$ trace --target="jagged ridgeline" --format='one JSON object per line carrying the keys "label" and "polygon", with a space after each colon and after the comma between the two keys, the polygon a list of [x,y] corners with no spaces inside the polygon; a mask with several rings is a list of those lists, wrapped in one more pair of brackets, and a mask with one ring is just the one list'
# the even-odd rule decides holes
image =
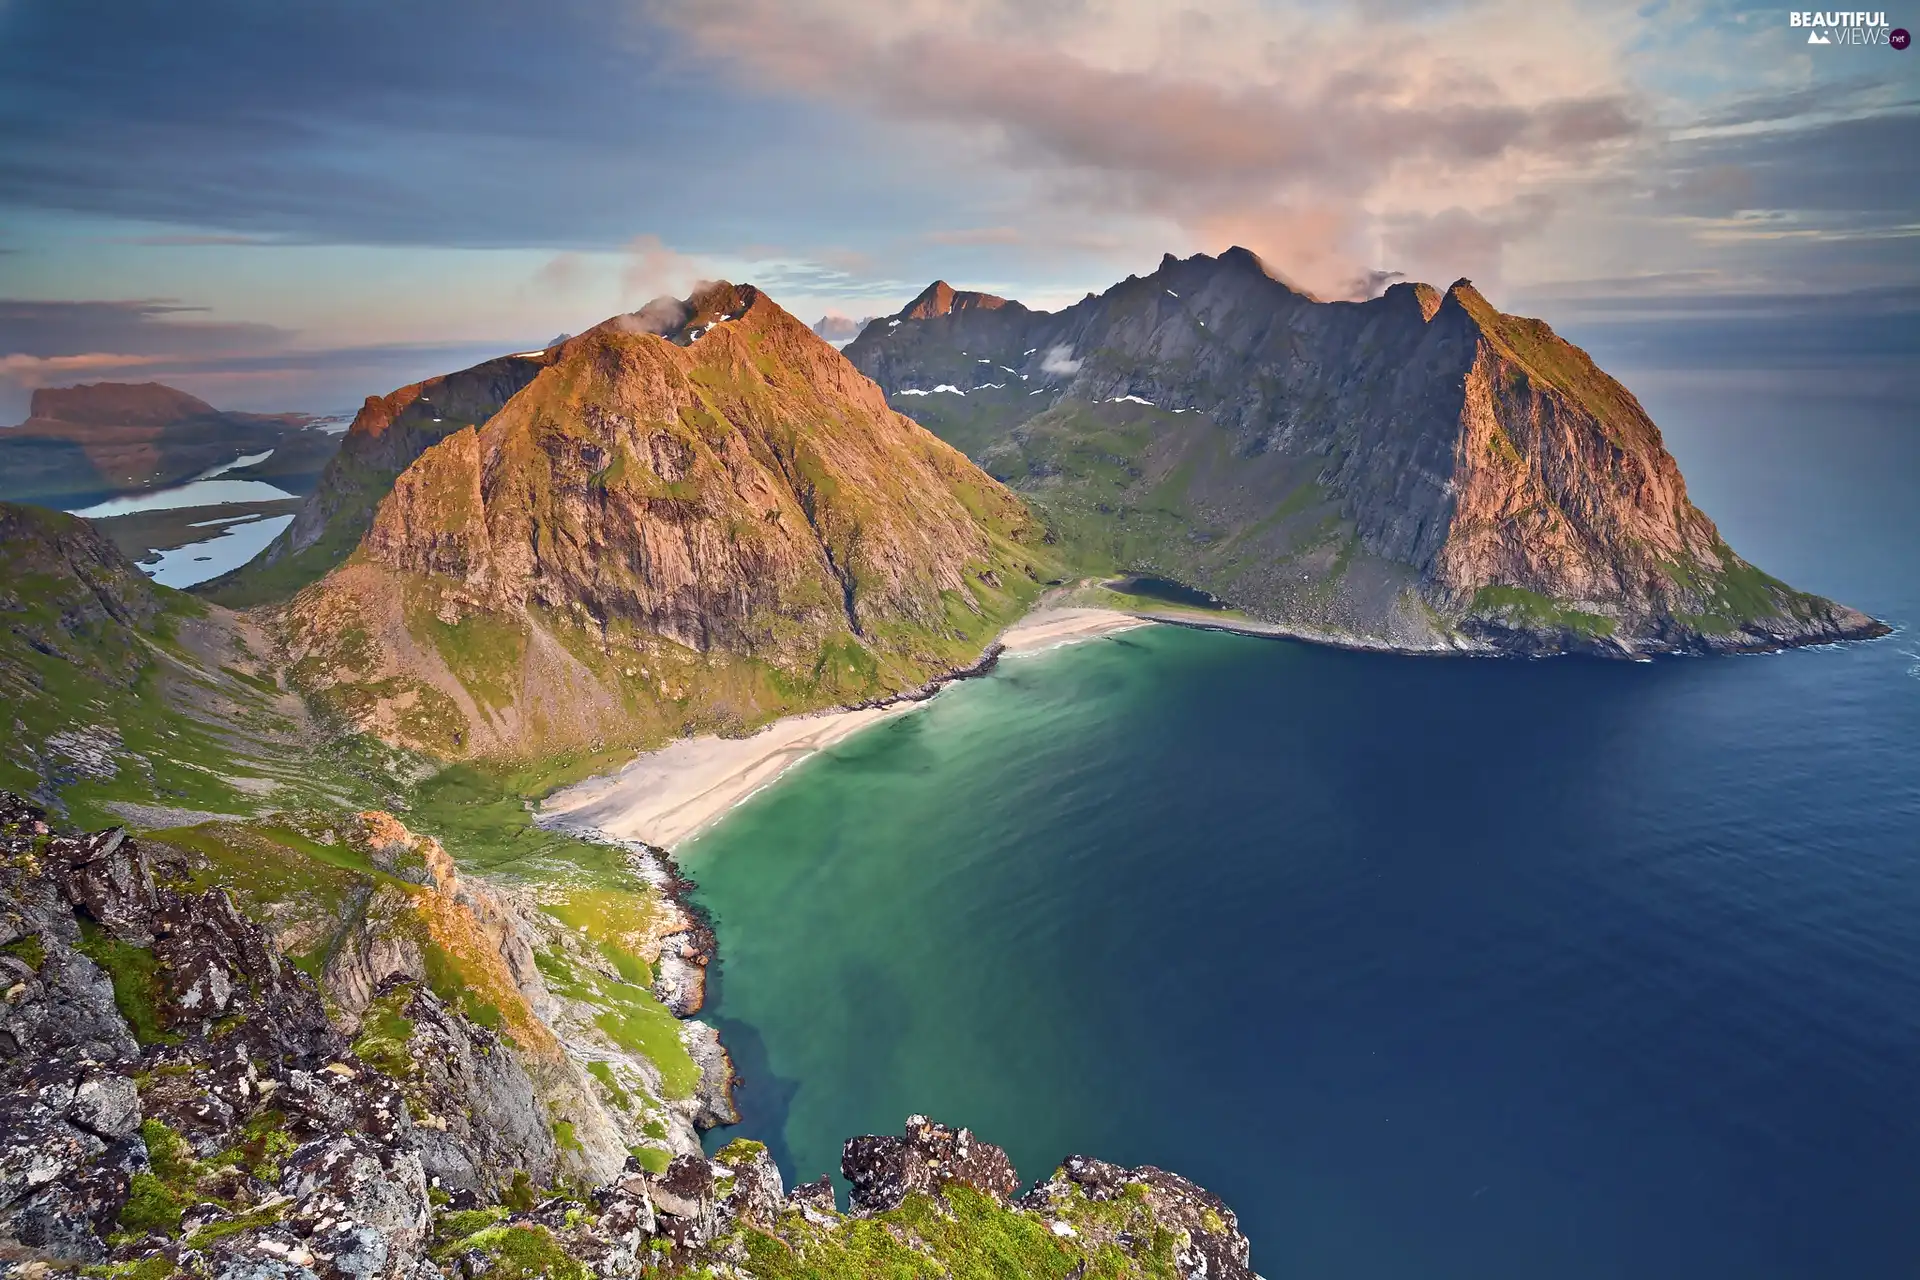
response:
{"label": "jagged ridgeline", "polygon": [[755,289],[718,283],[689,300],[614,319],[524,362],[535,372],[485,423],[464,425],[429,447],[393,481],[353,554],[284,608],[286,640],[298,684],[352,726],[437,754],[538,757],[595,743],[632,749],[693,728],[744,728],[780,713],[895,694],[971,661],[1039,592],[1054,564],[1025,505],[956,450],[887,406],[883,394],[831,347]]}
{"label": "jagged ridgeline", "polygon": [[1321,303],[1273,278],[1251,252],[1236,248],[1217,257],[1165,258],[1159,269],[1053,314],[937,282],[896,316],[870,322],[845,353],[902,408],[1041,506],[1065,544],[1091,566],[1150,571],[1205,590],[1257,617],[1309,636],[1411,649],[1623,653],[1748,650],[1884,634],[1884,626],[1858,612],[1788,587],[1741,559],[1689,499],[1677,465],[1635,397],[1541,321],[1502,315],[1464,279],[1445,291],[1406,282],[1365,303]]}

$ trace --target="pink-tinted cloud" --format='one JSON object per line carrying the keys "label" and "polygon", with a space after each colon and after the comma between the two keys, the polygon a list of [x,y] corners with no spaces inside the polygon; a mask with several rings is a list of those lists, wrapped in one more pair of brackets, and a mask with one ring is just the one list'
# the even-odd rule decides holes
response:
{"label": "pink-tinted cloud", "polygon": [[[1608,63],[1582,11],[1567,3],[1479,2],[1414,13],[1210,0],[1177,11],[1149,0],[1085,0],[1058,4],[985,0],[708,0],[654,11],[685,29],[708,55],[759,80],[938,128],[1030,173],[1042,199],[1170,220],[1205,247],[1240,240],[1308,286],[1336,292],[1371,267],[1444,266],[1445,262],[1376,262],[1383,251],[1472,249],[1482,267],[1489,237],[1531,234],[1533,222],[1508,216],[1516,202],[1594,166],[1639,129],[1634,101]],[[1018,232],[1003,241],[968,238],[1003,229],[931,233],[933,243],[1012,243]]]}

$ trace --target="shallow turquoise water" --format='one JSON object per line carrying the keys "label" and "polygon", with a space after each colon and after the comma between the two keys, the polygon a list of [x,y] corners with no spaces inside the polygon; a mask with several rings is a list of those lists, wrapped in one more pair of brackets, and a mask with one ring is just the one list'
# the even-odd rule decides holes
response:
{"label": "shallow turquoise water", "polygon": [[[1339,1277],[1896,1276],[1920,1273],[1920,687],[1912,638],[1775,657],[1631,664],[1403,659],[1159,628],[1018,660],[807,763],[682,852],[717,925],[722,956],[714,1012],[744,1074],[742,1131],[770,1140],[790,1177],[832,1169],[846,1135],[895,1130],[911,1110],[972,1126],[1036,1179],[1070,1150],[1185,1172],[1235,1205],[1266,1275]],[[1819,439],[1757,407],[1728,436],[1675,442],[1728,536],[1774,572],[1902,621],[1920,613],[1919,536],[1902,477],[1920,476],[1920,448],[1873,416],[1824,415]],[[1829,496],[1790,469],[1801,449],[1852,460],[1860,475]]]}

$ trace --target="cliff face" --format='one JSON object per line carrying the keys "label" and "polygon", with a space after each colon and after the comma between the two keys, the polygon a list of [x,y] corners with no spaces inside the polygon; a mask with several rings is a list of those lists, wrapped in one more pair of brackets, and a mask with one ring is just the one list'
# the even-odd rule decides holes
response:
{"label": "cliff face", "polygon": [[[445,750],[453,741],[407,730],[401,719],[437,691],[449,699],[460,749],[507,750],[700,717],[719,705],[734,719],[905,688],[979,653],[998,618],[1037,588],[1036,558],[1022,545],[1038,538],[1022,504],[951,448],[888,408],[880,391],[822,340],[751,287],[715,286],[681,305],[664,325],[653,313],[615,319],[573,339],[483,427],[464,426],[419,456],[380,504],[356,557],[293,604],[292,647],[311,688],[357,703],[359,722],[401,740]],[[381,708],[347,691],[401,680]],[[448,634],[462,630],[491,636],[484,644]]]}
{"label": "cliff face", "polygon": [[228,604],[244,605],[284,599],[325,574],[349,555],[366,531],[375,508],[397,477],[430,446],[461,430],[485,422],[552,361],[550,350],[502,357],[456,372],[406,386],[384,396],[368,397],[293,523],[250,564],[201,586],[196,592]]}
{"label": "cliff face", "polygon": [[1442,293],[1424,284],[1398,284],[1368,303],[1320,303],[1271,278],[1250,252],[1175,260],[1054,315],[1010,305],[963,311],[925,307],[870,325],[846,352],[902,406],[962,445],[997,475],[1043,499],[1064,530],[1127,565],[1158,568],[1272,620],[1314,633],[1421,648],[1585,649],[1603,652],[1755,648],[1880,633],[1865,615],[1787,588],[1738,559],[1696,507],[1658,431],[1632,395],[1542,322],[1501,315],[1465,280]]}

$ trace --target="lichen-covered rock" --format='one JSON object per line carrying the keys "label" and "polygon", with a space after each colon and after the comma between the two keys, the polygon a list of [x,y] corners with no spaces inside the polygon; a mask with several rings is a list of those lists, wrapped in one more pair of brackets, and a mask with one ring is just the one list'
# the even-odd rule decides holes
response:
{"label": "lichen-covered rock", "polygon": [[53,837],[45,845],[45,865],[67,900],[84,908],[92,919],[123,940],[139,945],[151,944],[151,917],[159,902],[151,865],[142,849],[120,827],[86,835]]}
{"label": "lichen-covered rock", "polygon": [[781,1175],[766,1145],[743,1138],[734,1140],[714,1155],[713,1162],[720,1220],[727,1225],[746,1224],[765,1230],[773,1227],[785,1205],[785,1194]]}
{"label": "lichen-covered rock", "polygon": [[684,1251],[703,1245],[712,1238],[717,1222],[717,1211],[713,1167],[707,1160],[699,1156],[681,1155],[674,1158],[663,1173],[648,1180],[648,1193],[656,1211],[659,1233]]}
{"label": "lichen-covered rock", "polygon": [[364,1280],[411,1273],[428,1237],[432,1212],[427,1181],[416,1150],[379,1142],[359,1134],[343,1134],[300,1148],[289,1160],[281,1188],[297,1201],[286,1221],[303,1232],[322,1274]]}
{"label": "lichen-covered rock", "polygon": [[1095,1202],[1131,1200],[1145,1208],[1157,1227],[1176,1233],[1172,1259],[1184,1280],[1256,1280],[1249,1264],[1250,1244],[1239,1231],[1236,1214],[1218,1197],[1184,1178],[1150,1166],[1131,1169],[1079,1155],[1068,1156],[1051,1180],[1041,1184],[1017,1203],[1027,1210],[1051,1215],[1074,1231],[1092,1231],[1098,1237],[1105,1223],[1071,1211],[1076,1194]]}
{"label": "lichen-covered rock", "polygon": [[1020,1185],[1017,1175],[1003,1148],[979,1141],[967,1128],[954,1129],[918,1115],[908,1117],[904,1136],[861,1136],[845,1142],[841,1164],[843,1176],[852,1184],[852,1206],[859,1211],[880,1212],[897,1208],[909,1193],[934,1191],[952,1182],[962,1183],[1002,1200],[1014,1194]]}
{"label": "lichen-covered rock", "polygon": [[489,1191],[507,1184],[518,1169],[542,1186],[554,1183],[560,1156],[548,1116],[511,1046],[496,1034],[455,1015],[430,990],[402,979],[389,979],[377,989],[355,1047],[364,1060],[396,1081],[417,1127],[414,1140],[430,1182],[447,1190]]}

